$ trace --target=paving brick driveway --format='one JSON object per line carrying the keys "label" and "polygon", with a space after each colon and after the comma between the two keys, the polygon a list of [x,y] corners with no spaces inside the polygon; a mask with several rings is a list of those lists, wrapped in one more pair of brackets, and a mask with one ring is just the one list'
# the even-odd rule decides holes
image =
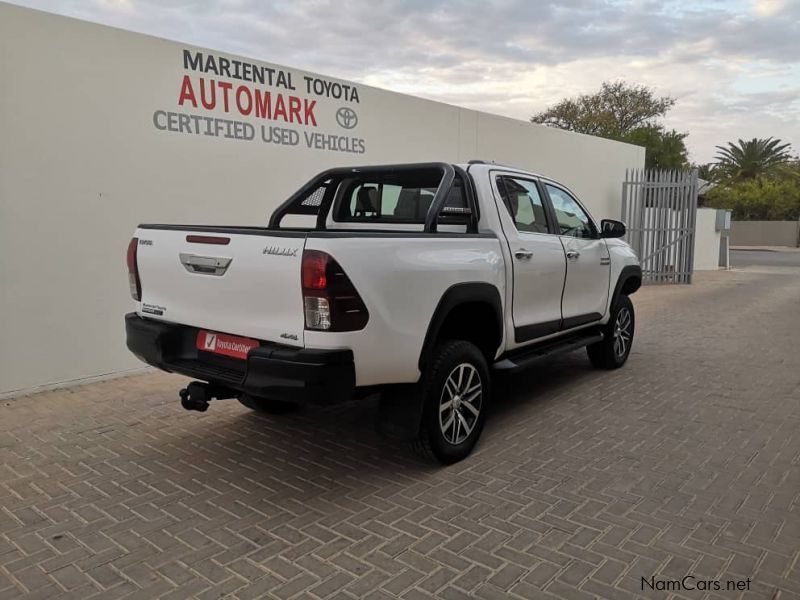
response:
{"label": "paving brick driveway", "polygon": [[[374,404],[314,410],[275,419],[254,415],[234,401],[219,402],[204,414],[183,412],[177,401],[178,376],[148,374],[0,402],[0,597],[188,598],[325,597],[479,598],[704,597],[702,592],[642,591],[642,576],[664,582],[692,573],[699,579],[752,579],[747,597],[787,599],[800,596],[800,273],[752,271],[700,275],[694,285],[643,289],[635,298],[639,333],[627,368],[612,373],[593,371],[581,351],[500,381],[493,414],[475,455],[445,470],[424,464],[373,434]],[[707,597],[736,598],[743,593],[722,591]]]}

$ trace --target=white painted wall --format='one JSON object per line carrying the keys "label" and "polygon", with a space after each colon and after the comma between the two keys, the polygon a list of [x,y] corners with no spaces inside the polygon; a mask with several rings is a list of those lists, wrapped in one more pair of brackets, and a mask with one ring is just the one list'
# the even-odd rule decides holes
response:
{"label": "white painted wall", "polygon": [[719,268],[720,255],[720,246],[721,232],[716,230],[716,216],[717,210],[710,208],[698,208],[697,211],[695,237],[694,260],[694,270],[716,270]]}
{"label": "white painted wall", "polygon": [[[532,169],[560,180],[573,189],[598,217],[620,217],[620,193],[625,168],[644,166],[644,148],[561,131],[364,86],[358,84],[359,103],[317,97],[304,90],[303,71],[291,69],[298,96],[316,100],[317,127],[289,126],[302,135],[316,131],[362,138],[367,152],[354,154],[272,144],[158,130],[152,122],[155,110],[180,111],[205,116],[235,118],[258,127],[276,123],[253,117],[232,117],[221,110],[187,109],[177,104],[184,74],[182,51],[191,46],[0,3],[0,332],[0,394],[124,371],[141,366],[124,346],[123,314],[131,309],[124,257],[128,240],[138,222],[180,222],[263,225],[272,209],[314,173],[331,166],[409,161],[486,159]],[[344,131],[335,121],[336,110],[344,106],[353,108],[360,119],[356,128]],[[265,90],[280,91],[266,86],[247,84]],[[232,55],[203,50],[231,59]],[[199,74],[189,72],[196,84]]]}
{"label": "white painted wall", "polygon": [[796,247],[800,246],[800,220],[796,221],[732,221],[731,226],[731,246],[777,246]]}

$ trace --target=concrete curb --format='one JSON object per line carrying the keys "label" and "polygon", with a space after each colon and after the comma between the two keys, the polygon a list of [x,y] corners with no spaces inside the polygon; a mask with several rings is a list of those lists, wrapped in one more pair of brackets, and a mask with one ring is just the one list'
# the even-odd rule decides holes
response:
{"label": "concrete curb", "polygon": [[800,252],[800,248],[784,246],[732,246],[728,249],[732,251],[751,251],[774,252],[778,252],[795,253]]}

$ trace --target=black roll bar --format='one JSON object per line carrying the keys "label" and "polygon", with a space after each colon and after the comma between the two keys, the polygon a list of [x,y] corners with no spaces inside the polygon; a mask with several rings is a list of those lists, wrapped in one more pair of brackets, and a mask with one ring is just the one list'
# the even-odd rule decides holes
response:
{"label": "black roll bar", "polygon": [[444,206],[452,188],[455,178],[455,170],[452,164],[440,163],[439,164],[443,170],[443,176],[426,215],[424,230],[425,232],[432,233],[437,231],[437,224],[438,216]]}
{"label": "black roll bar", "polygon": [[[286,215],[295,214],[309,214],[308,209],[303,209],[301,205],[304,199],[327,182],[331,185],[336,185],[341,179],[360,174],[371,174],[375,173],[390,174],[421,170],[427,170],[436,169],[441,171],[442,177],[426,216],[424,227],[425,232],[433,233],[437,231],[437,222],[438,216],[445,204],[455,180],[456,173],[453,165],[441,162],[431,162],[429,163],[415,163],[332,168],[322,172],[312,178],[277,208],[270,217],[268,226],[272,229],[280,229],[280,223]],[[323,223],[331,206],[332,202],[324,200],[320,205],[317,223]],[[469,185],[465,180],[464,185]]]}

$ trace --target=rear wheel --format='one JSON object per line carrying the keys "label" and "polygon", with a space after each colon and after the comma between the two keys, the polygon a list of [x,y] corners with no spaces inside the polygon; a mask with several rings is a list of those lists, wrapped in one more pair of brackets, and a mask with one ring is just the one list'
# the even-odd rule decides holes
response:
{"label": "rear wheel", "polygon": [[241,404],[254,411],[270,414],[284,414],[297,410],[298,404],[266,398],[257,397],[246,394],[243,394],[237,398]]}
{"label": "rear wheel", "polygon": [[434,352],[430,364],[423,375],[423,416],[418,440],[414,444],[417,450],[424,455],[434,458],[444,464],[450,464],[463,459],[472,451],[483,429],[490,392],[490,378],[485,358],[477,347],[467,341],[448,341],[438,346]]}
{"label": "rear wheel", "polygon": [[635,320],[633,305],[627,295],[621,294],[612,308],[610,319],[604,328],[605,338],[600,342],[587,346],[588,357],[594,367],[606,369],[615,369],[624,365],[629,356],[634,336]]}

